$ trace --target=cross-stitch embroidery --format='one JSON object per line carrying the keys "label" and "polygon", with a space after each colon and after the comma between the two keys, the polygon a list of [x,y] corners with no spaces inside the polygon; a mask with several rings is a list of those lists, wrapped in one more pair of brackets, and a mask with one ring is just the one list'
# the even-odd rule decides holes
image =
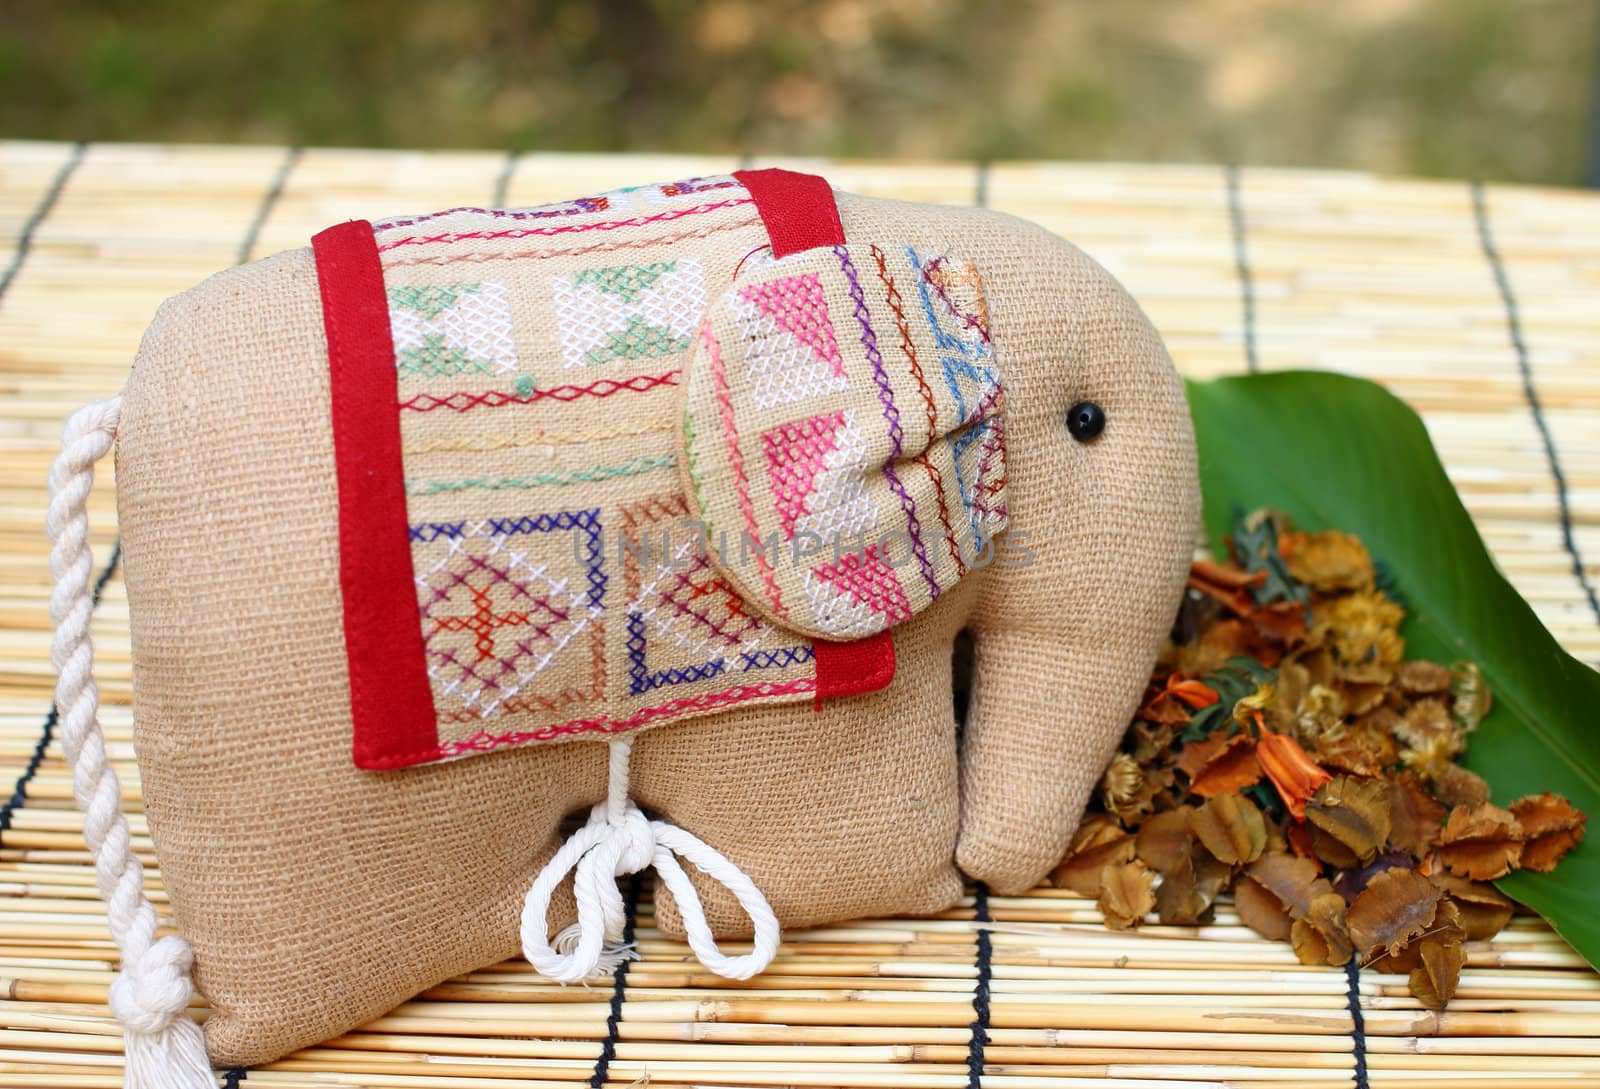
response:
{"label": "cross-stitch embroidery", "polygon": [[495,375],[511,374],[517,370],[517,357],[512,335],[512,323],[506,285],[499,283],[477,282],[388,289],[391,332],[395,347],[397,368],[401,376],[451,376],[471,373]]}
{"label": "cross-stitch embroidery", "polygon": [[[718,419],[718,434],[685,428],[695,499],[704,519],[761,541],[769,534],[808,546],[792,551],[795,562],[769,570],[721,557],[721,566],[740,592],[798,630],[829,639],[856,639],[885,630],[927,607],[960,579],[1006,521],[1002,384],[989,333],[989,312],[981,275],[973,264],[948,255],[872,244],[809,249],[776,259],[758,253],[745,263],[736,281],[713,305],[696,360],[687,368],[687,417]],[[753,467],[751,438],[759,440],[759,470]]]}
{"label": "cross-stitch embroidery", "polygon": [[564,365],[568,367],[596,366],[618,360],[639,360],[675,356],[685,351],[705,308],[704,274],[699,261],[686,258],[642,264],[589,268],[569,277],[557,277],[552,285],[556,318],[562,336]]}
{"label": "cross-stitch embroidery", "polygon": [[[621,507],[622,530],[626,538],[623,574],[628,606],[628,646],[630,686],[633,694],[756,670],[784,669],[812,661],[812,646],[774,628],[749,611],[745,603],[712,566],[697,538],[661,533],[656,551],[651,552],[653,526],[675,527],[688,517],[688,506],[683,495],[653,498]],[[670,664],[656,669],[652,663],[665,656]]]}
{"label": "cross-stitch embroidery", "polygon": [[[411,534],[417,570],[419,612],[436,711],[444,721],[485,719],[525,706],[559,711],[572,703],[600,699],[591,659],[562,653],[574,642],[603,650],[606,582],[598,509],[413,525]],[[580,533],[585,567],[574,562],[570,548],[534,548],[528,538],[565,533]]]}
{"label": "cross-stitch embroidery", "polygon": [[[900,245],[826,247],[774,259],[748,193],[730,176],[630,188],[545,208],[498,212],[464,208],[375,226],[390,317],[417,608],[442,757],[514,744],[630,729],[753,701],[806,699],[817,688],[815,638],[859,639],[909,619],[963,574],[973,547],[1005,525],[1002,396],[981,275],[969,262]],[[718,232],[745,232],[751,240],[695,248]],[[688,520],[703,523],[704,536],[668,531]],[[694,492],[675,490],[677,471]]]}

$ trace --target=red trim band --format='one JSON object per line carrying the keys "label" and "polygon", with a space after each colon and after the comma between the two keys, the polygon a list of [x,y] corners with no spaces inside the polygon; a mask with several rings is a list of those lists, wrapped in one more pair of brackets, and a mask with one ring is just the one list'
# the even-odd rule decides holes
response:
{"label": "red trim band", "polygon": [[894,679],[896,660],[891,631],[886,630],[860,640],[842,643],[818,640],[813,644],[816,673],[815,709],[821,710],[823,700],[876,691],[885,687]]}
{"label": "red trim band", "polygon": [[351,693],[354,763],[363,768],[393,767],[399,756],[419,763],[439,757],[435,712],[417,610],[402,461],[397,377],[383,272],[370,222],[352,221],[325,230],[313,238],[329,358],[332,421],[339,503],[340,580]]}
{"label": "red trim band", "polygon": [[831,187],[826,180],[818,176],[774,168],[736,172],[732,174],[751,195],[768,233],[774,257],[782,257],[816,247],[845,244],[844,232]]}

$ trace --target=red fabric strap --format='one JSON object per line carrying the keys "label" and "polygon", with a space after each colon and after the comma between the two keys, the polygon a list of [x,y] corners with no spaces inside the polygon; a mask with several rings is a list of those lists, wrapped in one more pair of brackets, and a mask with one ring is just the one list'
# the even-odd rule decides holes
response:
{"label": "red fabric strap", "polygon": [[436,720],[417,609],[403,473],[396,368],[383,275],[371,224],[354,220],[328,229],[313,238],[330,366],[331,407],[339,507],[340,578],[351,695],[354,763],[362,768],[390,768],[435,758],[438,754]]}
{"label": "red fabric strap", "polygon": [[[734,176],[750,194],[766,228],[774,257],[782,257],[816,247],[844,245],[846,240],[831,186],[822,177],[775,168],[735,172]],[[891,683],[896,668],[892,634],[886,631],[850,643],[815,642],[814,651],[817,687],[815,705],[819,711],[825,699],[876,691]]]}
{"label": "red fabric strap", "polygon": [[826,180],[818,176],[774,168],[736,172],[733,177],[743,185],[754,201],[768,234],[774,257],[782,257],[816,247],[845,244],[844,233],[831,187]]}
{"label": "red fabric strap", "polygon": [[845,643],[818,641],[813,644],[816,676],[815,708],[821,711],[823,700],[875,691],[886,687],[894,677],[896,662],[891,631],[886,630],[862,639]]}

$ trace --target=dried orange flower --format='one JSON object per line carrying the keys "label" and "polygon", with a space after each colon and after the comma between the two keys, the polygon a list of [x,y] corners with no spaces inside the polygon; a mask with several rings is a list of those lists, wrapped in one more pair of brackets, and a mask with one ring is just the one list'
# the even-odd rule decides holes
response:
{"label": "dried orange flower", "polygon": [[1332,779],[1331,775],[1310,759],[1304,749],[1290,737],[1263,729],[1256,745],[1256,758],[1292,815],[1298,820],[1305,818],[1305,803],[1322,785]]}
{"label": "dried orange flower", "polygon": [[1200,680],[1186,678],[1182,672],[1175,672],[1168,676],[1166,684],[1148,699],[1139,714],[1147,720],[1164,724],[1182,724],[1191,720],[1190,712],[1216,703],[1220,698],[1217,692]]}
{"label": "dried orange flower", "polygon": [[1403,608],[1378,587],[1377,567],[1361,542],[1343,532],[1297,533],[1283,514],[1266,510],[1235,521],[1227,563],[1197,562],[1172,641],[1163,649],[1139,710],[1096,795],[1102,811],[1086,818],[1052,883],[1097,898],[1110,927],[1133,927],[1152,912],[1166,925],[1208,921],[1218,896],[1231,888],[1238,918],[1261,936],[1289,943],[1304,964],[1341,965],[1356,957],[1377,971],[1407,974],[1411,994],[1427,1009],[1441,1009],[1457,993],[1466,941],[1492,938],[1512,918],[1513,902],[1487,882],[1516,869],[1548,870],[1583,839],[1586,818],[1559,795],[1528,795],[1504,810],[1491,804],[1488,783],[1457,762],[1492,702],[1482,674],[1471,662],[1404,661]]}

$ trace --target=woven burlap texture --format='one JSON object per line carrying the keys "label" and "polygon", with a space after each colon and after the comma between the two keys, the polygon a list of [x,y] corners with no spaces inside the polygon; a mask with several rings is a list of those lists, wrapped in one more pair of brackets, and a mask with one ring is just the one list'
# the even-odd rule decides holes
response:
{"label": "woven burlap texture", "polygon": [[[256,1064],[353,1028],[439,981],[516,954],[518,913],[530,881],[556,845],[559,820],[604,794],[605,746],[584,742],[526,747],[445,764],[374,774],[353,767],[338,572],[337,501],[318,287],[310,252],[301,249],[218,275],[161,308],[129,380],[118,454],[119,503],[134,646],[136,742],[147,812],[174,918],[196,949],[198,983],[210,1002],[207,1045],[217,1064]],[[937,912],[960,896],[958,867],[1004,894],[1032,885],[1055,863],[1136,703],[1180,595],[1199,515],[1193,443],[1181,385],[1150,323],[1114,279],[1077,250],[1037,227],[999,214],[839,196],[846,237],[962,254],[981,268],[1006,387],[1010,528],[998,559],[894,632],[899,671],[888,689],[813,710],[808,703],[732,710],[648,731],[633,752],[633,797],[717,848],[756,881],[787,928],[868,915]],[[950,696],[952,638],[965,626],[977,637],[973,703],[959,749]],[[1063,421],[1078,400],[1100,403],[1110,422],[1097,442],[1073,442]],[[716,931],[737,936],[745,919],[720,888],[700,886]],[[659,914],[670,933],[678,924],[669,902]]]}

